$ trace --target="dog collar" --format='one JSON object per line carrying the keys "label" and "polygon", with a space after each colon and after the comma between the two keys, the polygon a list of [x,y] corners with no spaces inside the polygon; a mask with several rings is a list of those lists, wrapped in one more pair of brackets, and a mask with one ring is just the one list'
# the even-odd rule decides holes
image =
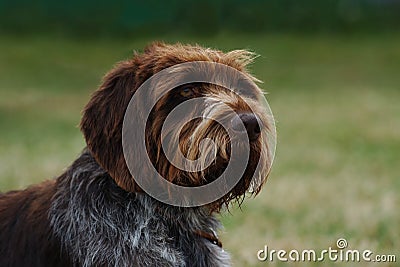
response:
{"label": "dog collar", "polygon": [[195,234],[210,241],[212,244],[216,245],[221,248],[222,248],[222,244],[218,237],[216,233],[213,229],[209,229],[211,230],[211,233],[210,233],[200,230],[195,231]]}

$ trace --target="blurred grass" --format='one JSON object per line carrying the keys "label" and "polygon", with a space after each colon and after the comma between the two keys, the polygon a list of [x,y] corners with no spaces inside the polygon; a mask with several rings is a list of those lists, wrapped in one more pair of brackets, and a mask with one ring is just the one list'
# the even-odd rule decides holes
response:
{"label": "blurred grass", "polygon": [[[221,34],[210,38],[200,38],[176,36],[156,38],[168,41],[195,42],[224,50],[247,48],[261,55],[252,68],[252,72],[266,83],[260,85],[269,92],[268,100],[277,120],[278,144],[273,171],[262,193],[255,199],[247,200],[241,210],[235,209],[221,217],[227,229],[222,236],[225,248],[233,254],[235,266],[314,266],[310,263],[298,264],[257,262],[256,252],[267,244],[271,249],[315,249],[319,251],[334,245],[339,237],[347,238],[351,249],[369,249],[377,253],[399,254],[400,240],[399,188],[400,134],[400,36],[345,36],[245,35]],[[130,56],[133,49],[141,50],[150,39],[146,38],[130,40],[90,39],[85,40],[51,36],[25,37],[0,36],[0,191],[16,189],[59,175],[70,163],[85,145],[77,126],[80,119],[80,111],[100,81],[101,76],[116,62]],[[359,266],[396,266],[382,263]],[[328,261],[316,266],[331,266]],[[349,266],[344,263],[335,266]]]}

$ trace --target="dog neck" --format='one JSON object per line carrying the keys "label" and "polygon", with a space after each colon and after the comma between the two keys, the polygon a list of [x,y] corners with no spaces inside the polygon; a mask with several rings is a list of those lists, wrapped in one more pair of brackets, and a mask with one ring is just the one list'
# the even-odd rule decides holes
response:
{"label": "dog neck", "polygon": [[[49,213],[52,229],[74,261],[83,266],[105,265],[110,266],[137,266],[136,262],[140,262],[141,257],[154,260],[155,266],[191,266],[190,262],[204,262],[204,266],[229,266],[229,256],[219,247],[213,244],[210,239],[197,233],[212,233],[220,228],[220,223],[205,207],[191,208],[184,208],[171,206],[160,202],[143,193],[133,193],[127,192],[117,186],[113,179],[102,169],[88,152],[84,152],[63,175],[57,179],[57,192],[54,197]],[[195,256],[203,258],[194,260]]]}

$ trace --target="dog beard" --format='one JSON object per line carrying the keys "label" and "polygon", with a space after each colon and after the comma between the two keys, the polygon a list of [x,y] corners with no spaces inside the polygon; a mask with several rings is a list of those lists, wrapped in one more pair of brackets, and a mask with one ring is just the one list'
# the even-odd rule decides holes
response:
{"label": "dog beard", "polygon": [[[168,145],[164,147],[161,138],[161,129],[165,120],[160,114],[167,114],[176,106],[170,105],[168,110],[154,110],[154,114],[159,114],[147,127],[148,135],[152,137],[147,143],[148,153],[153,153],[150,157],[154,166],[162,177],[175,184],[187,187],[195,187],[208,184],[218,179],[231,179],[232,175],[242,172],[242,175],[234,187],[222,197],[209,205],[212,210],[218,210],[224,206],[228,207],[230,202],[235,201],[241,205],[246,192],[257,195],[268,175],[270,158],[267,141],[269,128],[269,121],[265,111],[254,98],[245,98],[227,90],[218,89],[218,92],[205,94],[206,100],[194,107],[191,113],[178,115],[175,121],[187,121],[178,131],[175,125],[171,124],[164,129],[164,139]],[[236,114],[232,114],[232,109],[239,113],[251,111],[257,115],[263,128],[259,137],[255,140],[251,140],[242,134],[229,135],[227,130],[218,122],[223,122],[224,125],[230,125],[233,118]],[[248,157],[246,166],[244,170],[236,170],[234,166],[243,165],[236,161],[244,160],[240,157],[236,158],[232,156],[232,150],[239,154],[245,153],[248,149]],[[172,161],[176,162],[183,159],[180,166],[184,166],[183,170],[175,166],[165,154],[172,155]],[[190,119],[196,111],[202,113],[202,118]],[[227,172],[228,163],[233,167],[231,171]],[[184,159],[176,156],[182,154]],[[200,171],[184,171],[192,169]],[[171,103],[168,99],[164,103]],[[165,104],[160,106],[164,108]]]}

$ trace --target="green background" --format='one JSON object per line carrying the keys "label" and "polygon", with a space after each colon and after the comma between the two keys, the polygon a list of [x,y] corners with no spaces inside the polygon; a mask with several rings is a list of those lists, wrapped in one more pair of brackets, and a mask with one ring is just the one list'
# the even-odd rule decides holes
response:
{"label": "green background", "polygon": [[[333,266],[332,262],[304,263],[259,262],[255,254],[266,245],[271,249],[314,249],[319,251],[335,245],[337,238],[346,238],[350,249],[370,249],[376,254],[399,254],[400,242],[400,178],[400,27],[400,2],[395,0],[293,1],[150,1],[146,2],[124,1],[8,1],[0,0],[0,191],[22,188],[57,176],[74,160],[85,145],[78,127],[83,106],[100,83],[102,76],[118,61],[131,57],[134,50],[140,51],[151,41],[194,43],[227,51],[240,48],[248,49],[260,55],[251,67],[252,74],[265,82],[259,85],[265,90],[277,124],[278,140],[276,156],[271,175],[261,194],[254,199],[247,199],[241,209],[234,207],[221,215],[225,228],[221,236],[225,249],[231,252],[235,266]],[[397,266],[393,263],[338,263],[334,266]]]}
{"label": "green background", "polygon": [[96,35],[100,34],[137,36],[136,34],[150,34],[154,32],[170,31],[212,34],[222,30],[228,30],[246,32],[279,32],[283,31],[300,32],[336,32],[377,31],[397,29],[400,21],[400,2],[396,0],[307,0],[303,1],[293,0],[225,0],[219,1],[205,0],[201,1],[187,0],[174,0],[164,1],[154,0],[142,1],[120,0],[111,1],[97,0],[82,1],[78,0],[61,1],[43,0],[34,1],[26,0],[0,0],[0,29],[10,32],[55,31],[62,31],[74,34],[89,35]]}

